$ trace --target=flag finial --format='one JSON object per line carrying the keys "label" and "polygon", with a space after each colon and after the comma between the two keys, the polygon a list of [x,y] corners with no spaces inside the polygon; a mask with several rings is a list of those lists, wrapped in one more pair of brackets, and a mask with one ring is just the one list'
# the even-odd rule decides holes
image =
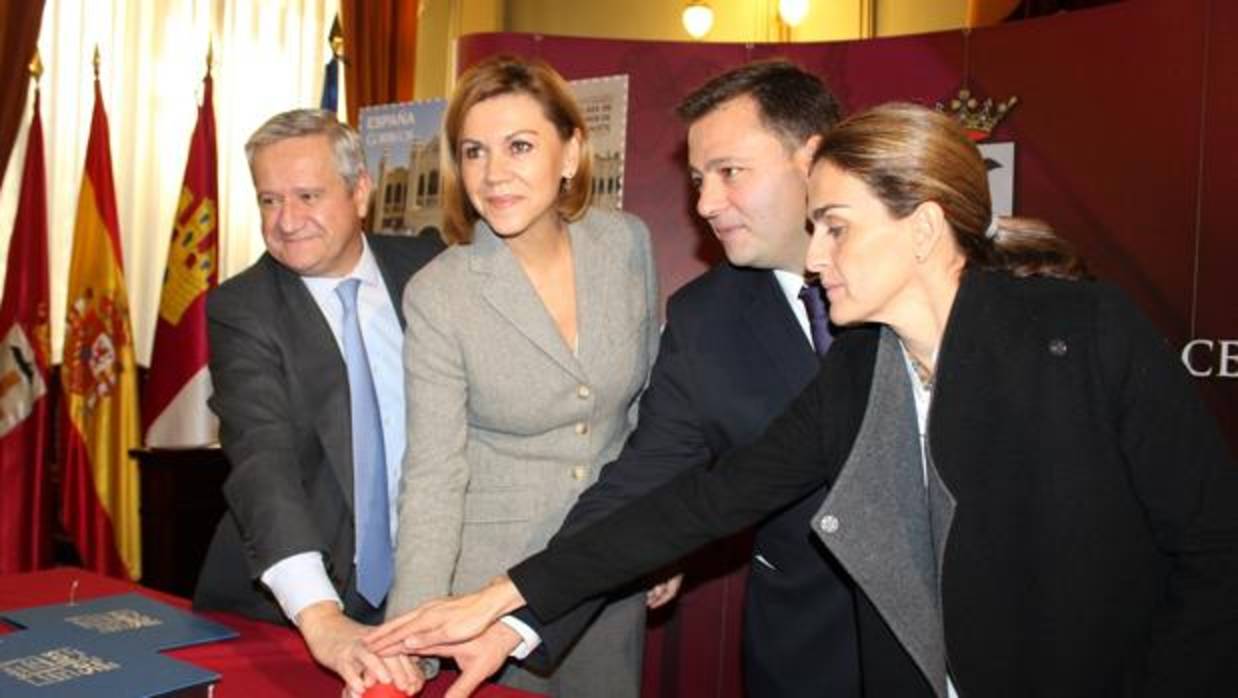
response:
{"label": "flag finial", "polygon": [[329,40],[333,55],[338,58],[343,58],[344,52],[344,41],[341,22],[338,13],[334,19],[329,34]]}
{"label": "flag finial", "polygon": [[213,64],[213,41],[208,41],[208,50],[206,58],[206,68],[207,76],[209,77],[211,73]]}
{"label": "flag finial", "polygon": [[100,71],[101,59],[100,51],[98,45],[96,44],[94,52],[93,61],[94,76],[96,80],[98,80]]}
{"label": "flag finial", "polygon": [[44,68],[37,47],[28,66],[29,73],[34,79],[37,85],[45,69]]}

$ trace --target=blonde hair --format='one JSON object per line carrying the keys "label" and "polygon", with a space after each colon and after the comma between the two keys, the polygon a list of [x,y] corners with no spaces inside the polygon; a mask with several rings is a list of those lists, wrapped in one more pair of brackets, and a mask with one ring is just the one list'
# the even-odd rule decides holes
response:
{"label": "blonde hair", "polygon": [[578,166],[573,177],[564,183],[555,208],[565,220],[576,220],[584,213],[590,202],[592,185],[591,178],[592,158],[585,121],[563,78],[546,63],[538,59],[527,59],[501,54],[473,66],[460,77],[445,114],[442,158],[445,175],[443,190],[444,236],[450,243],[467,244],[472,241],[473,227],[480,216],[469,200],[462,183],[459,168],[459,139],[464,120],[469,110],[478,103],[497,96],[509,94],[525,94],[536,100],[564,142],[579,133],[581,151]]}

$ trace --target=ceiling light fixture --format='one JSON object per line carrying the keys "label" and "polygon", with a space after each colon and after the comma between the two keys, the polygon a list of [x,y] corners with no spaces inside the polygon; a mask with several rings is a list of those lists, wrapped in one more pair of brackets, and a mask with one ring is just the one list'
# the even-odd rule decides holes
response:
{"label": "ceiling light fixture", "polygon": [[714,18],[713,10],[705,2],[694,0],[686,5],[682,13],[682,24],[689,35],[698,40],[705,36],[711,29]]}
{"label": "ceiling light fixture", "polygon": [[809,8],[809,0],[779,0],[778,7],[778,13],[781,20],[788,26],[793,28],[801,24],[808,14]]}

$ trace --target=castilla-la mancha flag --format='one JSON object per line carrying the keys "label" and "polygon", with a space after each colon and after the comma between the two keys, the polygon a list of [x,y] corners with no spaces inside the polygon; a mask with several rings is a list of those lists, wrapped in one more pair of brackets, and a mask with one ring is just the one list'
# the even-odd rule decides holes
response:
{"label": "castilla-la mancha flag", "polygon": [[45,471],[48,410],[47,381],[49,374],[49,293],[46,188],[44,153],[38,94],[36,90],[19,201],[8,252],[7,275],[0,310],[0,412],[0,574],[33,570],[47,565],[50,559],[51,513]]}
{"label": "castilla-la mancha flag", "polygon": [[217,285],[217,256],[218,240],[216,146],[210,74],[204,79],[204,95],[193,134],[168,255],[148,376],[143,395],[143,433],[147,447],[199,447],[217,442],[218,421],[206,405],[211,392],[205,306],[207,291]]}
{"label": "castilla-la mancha flag", "polygon": [[61,423],[63,483],[62,519],[87,569],[136,580],[141,577],[138,470],[128,452],[139,445],[139,421],[135,361],[112,172],[107,121],[97,76],[94,107],[77,212],[68,283],[67,311],[62,370],[64,397]]}

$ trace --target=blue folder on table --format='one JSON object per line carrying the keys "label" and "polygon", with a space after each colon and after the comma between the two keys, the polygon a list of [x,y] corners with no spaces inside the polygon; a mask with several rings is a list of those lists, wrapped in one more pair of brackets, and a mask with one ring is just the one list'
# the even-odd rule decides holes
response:
{"label": "blue folder on table", "polygon": [[219,675],[159,654],[163,651],[236,637],[235,630],[136,593],[105,597],[74,604],[60,604],[1,612],[0,617],[22,629],[0,636],[0,695],[9,698],[145,697],[167,695],[218,681]]}

